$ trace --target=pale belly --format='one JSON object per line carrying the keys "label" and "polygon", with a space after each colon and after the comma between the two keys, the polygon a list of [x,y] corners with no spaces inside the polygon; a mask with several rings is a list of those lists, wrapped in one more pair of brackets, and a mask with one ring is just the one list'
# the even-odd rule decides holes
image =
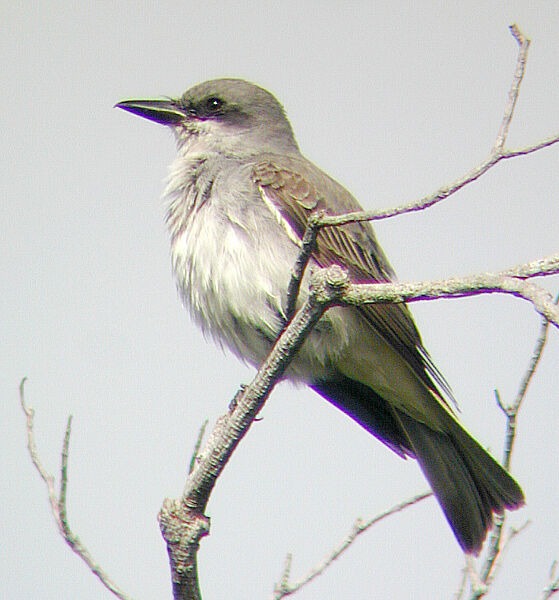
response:
{"label": "pale belly", "polygon": [[[171,249],[173,266],[179,290],[187,307],[202,330],[243,359],[257,367],[263,362],[283,325],[287,288],[298,250],[281,229],[271,239],[248,234],[243,228],[208,216],[198,215],[181,234],[173,239]],[[332,309],[309,337],[288,371],[288,378],[310,382],[326,377],[332,372],[332,365],[345,351],[349,343],[347,328],[340,309]],[[305,298],[308,285],[307,277],[302,286],[301,298]]]}
{"label": "pale belly", "polygon": [[[173,237],[171,252],[177,284],[187,308],[204,332],[212,336],[218,343],[231,349],[236,355],[258,368],[266,358],[284,323],[283,317],[286,301],[286,292],[292,268],[299,250],[275,221],[265,222],[263,226],[247,232],[247,228],[217,217],[211,206],[205,206],[206,214],[198,214],[181,233]],[[308,337],[286,372],[286,378],[311,384],[317,381],[331,379],[341,375],[360,381],[384,396],[404,405],[425,390],[401,355],[380,336],[373,331],[356,309],[335,307],[327,312]],[[308,287],[308,275],[301,286],[300,300],[305,299]]]}

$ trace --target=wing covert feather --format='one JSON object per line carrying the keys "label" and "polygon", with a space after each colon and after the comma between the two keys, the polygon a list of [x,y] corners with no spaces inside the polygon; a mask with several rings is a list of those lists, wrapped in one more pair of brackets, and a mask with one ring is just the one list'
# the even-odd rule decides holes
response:
{"label": "wing covert feather", "polygon": [[[322,209],[332,216],[363,210],[347,190],[308,161],[301,159],[274,156],[254,165],[252,172],[253,180],[267,200],[272,203],[302,240],[310,213]],[[322,267],[338,264],[348,269],[352,281],[356,283],[389,282],[395,279],[395,275],[383,251],[377,241],[372,226],[367,222],[346,224],[342,226],[322,228],[318,234],[316,248],[313,257],[318,265]],[[400,304],[371,304],[357,309],[369,325],[392,345],[410,365],[418,377],[448,406],[447,398],[454,402],[450,388],[431,360],[421,341],[420,335],[406,305]],[[329,200],[327,208],[324,200],[326,196]]]}

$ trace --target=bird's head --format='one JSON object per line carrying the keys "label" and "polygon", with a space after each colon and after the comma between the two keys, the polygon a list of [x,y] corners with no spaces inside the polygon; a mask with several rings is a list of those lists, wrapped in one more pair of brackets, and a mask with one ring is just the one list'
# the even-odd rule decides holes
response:
{"label": "bird's head", "polygon": [[283,108],[273,95],[264,89],[246,81],[237,79],[216,79],[199,84],[187,90],[180,98],[146,99],[125,100],[116,104],[117,107],[172,128],[176,136],[179,147],[196,147],[199,151],[241,154],[251,154],[265,152],[289,153],[298,151],[292,130]]}

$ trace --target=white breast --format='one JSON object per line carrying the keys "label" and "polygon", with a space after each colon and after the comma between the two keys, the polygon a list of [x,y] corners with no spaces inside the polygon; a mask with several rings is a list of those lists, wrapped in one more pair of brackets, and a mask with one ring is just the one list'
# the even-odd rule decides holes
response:
{"label": "white breast", "polygon": [[244,359],[254,364],[259,364],[269,351],[270,341],[274,339],[281,327],[281,317],[289,273],[286,259],[277,255],[272,244],[262,249],[259,237],[224,219],[223,214],[209,203],[205,203],[191,218],[187,227],[172,240],[172,260],[177,283],[187,307],[205,332],[209,333],[221,343],[225,343]]}
{"label": "white breast", "polygon": [[[167,190],[172,261],[178,287],[186,305],[203,331],[231,349],[240,357],[258,367],[266,357],[283,324],[287,288],[299,246],[282,224],[256,192],[252,197],[247,189],[233,190],[231,184],[214,185],[214,179],[203,181],[198,178],[190,187],[174,186],[172,179]],[[288,374],[290,378],[311,381],[320,378],[345,351],[349,343],[347,323],[341,309],[331,309],[301,349]],[[176,181],[188,181],[188,173],[175,171]],[[242,185],[237,177],[232,185]],[[302,298],[308,283],[302,285]]]}

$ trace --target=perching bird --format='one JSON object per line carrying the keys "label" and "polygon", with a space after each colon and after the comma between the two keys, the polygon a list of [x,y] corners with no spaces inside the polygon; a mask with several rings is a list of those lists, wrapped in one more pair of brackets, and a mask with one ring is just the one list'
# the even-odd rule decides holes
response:
{"label": "perching bird", "polygon": [[[333,215],[363,210],[351,194],[302,155],[281,104],[269,92],[253,84],[238,79],[217,79],[194,86],[178,99],[125,100],[118,107],[173,129],[179,151],[171,168],[166,194],[173,267],[184,302],[201,328],[258,368],[284,325],[287,288],[309,215],[317,208]],[[417,458],[464,552],[478,554],[492,520],[492,514],[523,505],[523,492],[510,475],[460,426],[449,410],[450,389],[431,361],[406,304],[377,304],[354,308],[333,307],[325,314],[299,351],[286,375],[289,379],[304,382],[347,414],[399,455]],[[346,268],[353,282],[389,282],[395,276],[368,222],[321,229],[310,265],[321,267],[336,264]],[[301,287],[302,298],[305,294],[307,275]]]}

